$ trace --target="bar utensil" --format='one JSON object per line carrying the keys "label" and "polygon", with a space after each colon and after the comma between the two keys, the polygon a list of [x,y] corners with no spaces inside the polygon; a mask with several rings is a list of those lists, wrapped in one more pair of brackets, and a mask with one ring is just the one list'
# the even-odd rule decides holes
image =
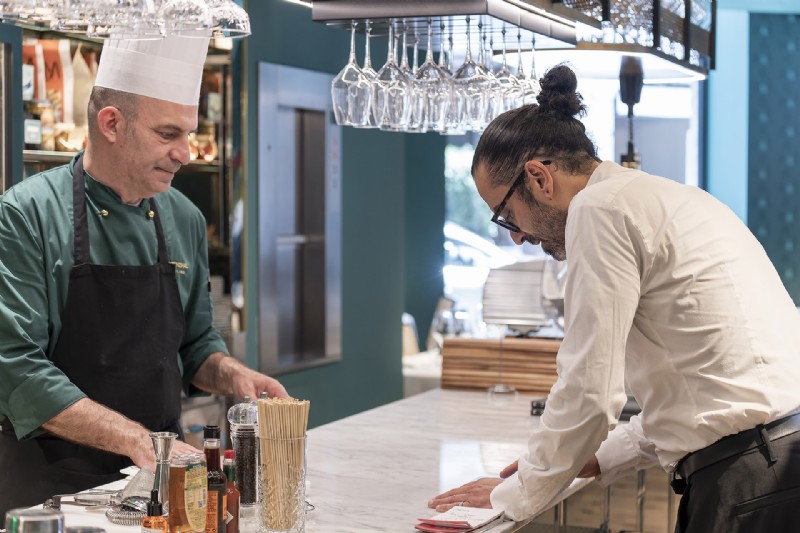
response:
{"label": "bar utensil", "polygon": [[158,491],[159,500],[163,507],[165,513],[168,512],[169,482],[169,459],[177,434],[172,432],[154,432],[150,434],[156,457],[156,468],[154,482],[152,489]]}

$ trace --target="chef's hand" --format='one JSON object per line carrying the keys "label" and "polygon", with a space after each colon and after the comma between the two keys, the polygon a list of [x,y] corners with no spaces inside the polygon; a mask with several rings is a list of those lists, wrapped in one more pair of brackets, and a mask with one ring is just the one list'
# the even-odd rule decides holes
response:
{"label": "chef's hand", "polygon": [[[576,476],[580,478],[596,477],[601,473],[598,461],[596,455],[592,455],[585,465],[582,468]],[[517,460],[503,469],[500,473],[500,477],[504,479],[516,473],[518,469],[518,462]]]}
{"label": "chef's hand", "polygon": [[444,512],[453,507],[459,505],[468,507],[491,508],[491,504],[489,496],[493,489],[503,481],[499,478],[481,478],[446,492],[437,496],[428,502],[428,507],[434,509],[438,512]]}
{"label": "chef's hand", "polygon": [[206,391],[241,398],[248,396],[254,399],[258,398],[261,392],[267,392],[270,397],[288,398],[288,394],[283,386],[276,380],[249,368],[232,357],[220,352],[216,352],[207,358],[195,373],[192,383],[199,388]]}
{"label": "chef's hand", "polygon": [[240,398],[247,396],[251,398],[258,398],[261,392],[267,392],[270,397],[287,398],[289,396],[285,388],[276,380],[268,376],[247,368],[242,365],[240,371],[233,377],[233,396]]}
{"label": "chef's hand", "polygon": [[[148,430],[143,427],[141,432],[135,436],[135,443],[129,456],[132,462],[139,468],[154,472],[156,468],[155,453]],[[202,453],[202,451],[182,441],[175,439],[172,449],[170,457],[191,453]]]}

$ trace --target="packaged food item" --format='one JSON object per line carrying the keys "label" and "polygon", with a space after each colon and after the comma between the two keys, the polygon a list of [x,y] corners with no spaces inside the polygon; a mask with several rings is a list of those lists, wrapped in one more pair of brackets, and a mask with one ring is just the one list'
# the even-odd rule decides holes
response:
{"label": "packaged food item", "polygon": [[204,454],[186,454],[173,457],[170,462],[169,495],[170,508],[169,517],[169,529],[171,533],[180,533],[189,532],[200,533],[205,531],[206,523],[207,491],[208,493],[206,460]]}

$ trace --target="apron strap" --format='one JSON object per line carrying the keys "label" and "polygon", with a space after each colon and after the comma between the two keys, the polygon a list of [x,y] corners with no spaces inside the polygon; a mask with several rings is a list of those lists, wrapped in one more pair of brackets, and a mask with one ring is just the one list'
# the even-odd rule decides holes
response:
{"label": "apron strap", "polygon": [[77,158],[72,167],[73,187],[73,205],[74,227],[74,265],[89,264],[88,220],[86,214],[85,185],[83,163],[82,164],[83,152]]}
{"label": "apron strap", "polygon": [[155,197],[150,198],[150,208],[153,212],[158,245],[158,262],[164,264],[168,264],[168,256],[165,241],[156,203]]}

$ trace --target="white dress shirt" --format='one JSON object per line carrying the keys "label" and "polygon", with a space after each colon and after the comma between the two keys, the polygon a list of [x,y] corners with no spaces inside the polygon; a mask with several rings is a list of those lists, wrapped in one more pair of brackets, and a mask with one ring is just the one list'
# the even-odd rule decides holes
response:
{"label": "white dress shirt", "polygon": [[[518,473],[498,485],[491,494],[492,505],[517,521],[535,514],[574,477],[596,451],[605,484],[624,471],[660,464],[669,472],[686,453],[699,450],[726,436],[800,411],[800,315],[761,245],[732,211],[705,191],[604,161],[595,171],[584,188],[570,202],[566,230],[568,269],[565,298],[565,336],[557,357],[558,379],[550,392],[539,428],[530,436],[527,453],[520,458]],[[642,408],[641,416],[613,430],[626,399],[626,383]]]}

